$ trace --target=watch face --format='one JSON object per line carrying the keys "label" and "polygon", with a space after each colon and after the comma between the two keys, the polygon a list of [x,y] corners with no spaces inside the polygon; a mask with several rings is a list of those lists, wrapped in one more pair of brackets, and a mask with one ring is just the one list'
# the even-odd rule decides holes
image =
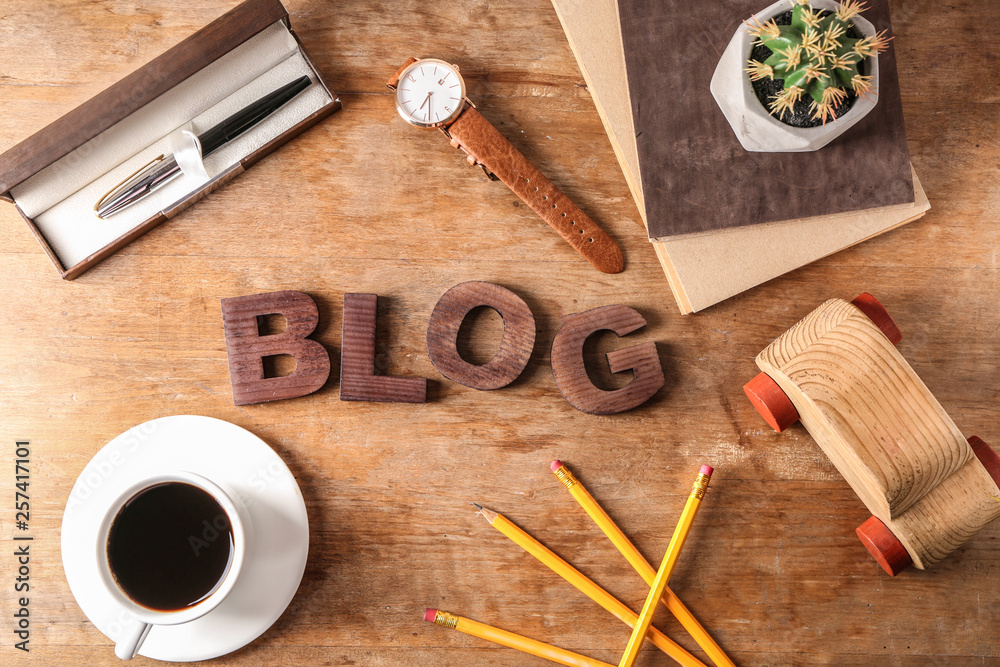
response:
{"label": "watch face", "polygon": [[461,111],[465,94],[465,84],[456,67],[438,59],[421,59],[402,72],[399,78],[396,91],[396,107],[400,114],[408,123],[421,127],[437,127],[445,125],[456,118]]}

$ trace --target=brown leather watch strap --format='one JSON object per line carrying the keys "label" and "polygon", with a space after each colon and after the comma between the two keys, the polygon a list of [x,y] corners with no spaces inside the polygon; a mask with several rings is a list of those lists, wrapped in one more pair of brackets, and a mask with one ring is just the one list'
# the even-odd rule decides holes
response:
{"label": "brown leather watch strap", "polygon": [[417,58],[409,57],[387,81],[387,87],[394,90],[398,84],[398,81],[404,70],[412,64],[417,62]]}
{"label": "brown leather watch strap", "polygon": [[623,254],[616,242],[563,194],[533,165],[488,121],[474,108],[468,106],[446,130],[454,145],[461,148],[468,154],[470,163],[483,166],[503,182],[581,254],[599,270],[606,273],[618,273],[624,269]]}

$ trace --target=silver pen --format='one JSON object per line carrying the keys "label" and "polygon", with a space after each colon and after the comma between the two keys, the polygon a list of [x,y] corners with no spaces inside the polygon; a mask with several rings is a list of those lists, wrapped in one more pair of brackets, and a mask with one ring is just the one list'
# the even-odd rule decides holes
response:
{"label": "silver pen", "polygon": [[[312,79],[305,75],[270,93],[198,136],[202,149],[202,156],[206,157],[264,120],[309,86]],[[160,155],[119,184],[98,201],[94,208],[98,217],[103,219],[139,201],[181,174],[181,169],[174,158]]]}

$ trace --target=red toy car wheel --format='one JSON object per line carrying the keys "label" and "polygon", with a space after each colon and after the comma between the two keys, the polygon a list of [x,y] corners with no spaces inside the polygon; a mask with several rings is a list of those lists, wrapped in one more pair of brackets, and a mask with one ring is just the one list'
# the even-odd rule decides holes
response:
{"label": "red toy car wheel", "polygon": [[857,296],[851,303],[864,313],[886,336],[893,345],[897,345],[902,339],[902,334],[900,330],[886,310],[878,300],[869,293],[865,292]]}
{"label": "red toy car wheel", "polygon": [[797,411],[791,401],[776,383],[766,373],[760,373],[744,386],[744,391],[747,396],[757,411],[771,427],[780,433],[799,419]]}

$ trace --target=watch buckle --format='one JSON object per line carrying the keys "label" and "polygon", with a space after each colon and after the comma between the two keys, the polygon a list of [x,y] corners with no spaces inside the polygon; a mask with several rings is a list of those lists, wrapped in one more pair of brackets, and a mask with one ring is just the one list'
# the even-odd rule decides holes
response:
{"label": "watch buckle", "polygon": [[452,137],[445,128],[440,128],[443,133],[448,137],[452,146],[460,150],[466,154],[466,161],[472,166],[481,168],[486,176],[492,181],[499,181],[500,179],[493,173],[473,154],[457,140]]}

